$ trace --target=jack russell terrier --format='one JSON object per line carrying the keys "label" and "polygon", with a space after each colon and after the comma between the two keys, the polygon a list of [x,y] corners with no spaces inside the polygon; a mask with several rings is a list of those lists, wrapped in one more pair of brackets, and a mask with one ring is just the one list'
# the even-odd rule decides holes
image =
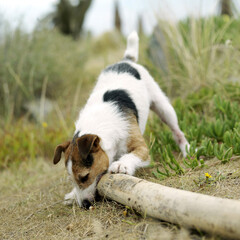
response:
{"label": "jack russell terrier", "polygon": [[107,172],[133,175],[137,168],[148,166],[150,160],[148,148],[144,140],[143,135],[148,117],[149,109],[153,110],[160,118],[161,120],[169,126],[172,131],[174,139],[179,146],[184,156],[186,156],[186,149],[190,146],[179,126],[176,114],[168,99],[146,69],[142,66],[136,63],[138,59],[138,44],[139,38],[135,31],[129,35],[127,42],[127,48],[125,52],[123,60],[104,69],[98,78],[96,85],[91,94],[85,106],[80,112],[78,119],[75,124],[76,128],[72,141],[68,141],[57,146],[54,155],[53,163],[56,164],[60,161],[62,152],[64,152],[65,158],[65,165],[70,176],[73,182],[74,187],[72,191],[65,195],[65,204],[71,204],[76,200],[80,207],[88,205],[94,199],[97,184],[102,174]]}

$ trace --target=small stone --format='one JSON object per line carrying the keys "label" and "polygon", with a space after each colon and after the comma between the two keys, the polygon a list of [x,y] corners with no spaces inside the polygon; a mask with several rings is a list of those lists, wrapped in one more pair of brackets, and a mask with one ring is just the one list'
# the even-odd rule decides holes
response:
{"label": "small stone", "polygon": [[89,209],[91,211],[95,210],[95,207],[94,206],[90,206]]}
{"label": "small stone", "polygon": [[73,224],[69,224],[66,229],[69,231],[72,231],[73,229]]}
{"label": "small stone", "polygon": [[127,217],[128,212],[126,211],[128,210],[124,210],[123,213],[124,217]]}

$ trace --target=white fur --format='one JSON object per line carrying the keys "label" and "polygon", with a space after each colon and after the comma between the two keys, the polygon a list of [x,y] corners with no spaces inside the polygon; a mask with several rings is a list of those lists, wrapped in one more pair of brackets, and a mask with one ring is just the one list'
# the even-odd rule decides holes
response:
{"label": "white fur", "polygon": [[[107,102],[103,102],[103,96],[105,92],[109,90],[120,89],[126,90],[135,104],[138,111],[139,121],[139,125],[142,135],[144,132],[150,107],[169,127],[172,131],[174,139],[178,144],[184,156],[186,156],[185,147],[189,145],[179,127],[176,114],[168,99],[145,68],[138,64],[128,60],[124,60],[139,72],[142,80],[138,80],[133,76],[127,73],[118,73],[110,71],[103,71],[100,75],[96,84],[85,106],[80,113],[78,119],[75,124],[76,128],[75,133],[79,131],[79,136],[86,134],[97,134],[101,139],[100,145],[109,157],[109,171],[115,173],[124,173],[133,175],[136,169],[148,165],[132,153],[127,153],[127,141],[129,134],[129,121],[121,115],[116,105]],[[79,189],[78,185],[74,182],[74,190],[65,196],[66,204],[76,199],[80,207],[83,199],[92,199],[96,188],[96,180],[91,186],[84,190]],[[136,60],[138,59],[138,37],[136,31],[128,37],[127,49],[124,55]],[[68,171],[72,176],[71,163],[69,160]]]}
{"label": "white fur", "polygon": [[138,61],[138,57],[139,39],[138,35],[136,31],[132,32],[128,37],[127,42],[127,48],[124,54],[125,59],[126,57],[130,57],[136,62]]}
{"label": "white fur", "polygon": [[82,207],[82,203],[84,199],[93,200],[96,190],[96,179],[89,187],[83,190],[79,188],[80,187],[76,184],[74,184],[74,186],[73,190],[69,193],[65,195],[64,200],[65,200],[64,203],[66,205],[72,205],[75,201],[78,203],[79,207]]}
{"label": "white fur", "polygon": [[85,199],[91,200],[95,197],[94,196],[96,189],[96,179],[88,188],[84,189],[80,189],[76,182],[75,182],[72,170],[72,162],[69,158],[67,165],[67,169],[69,174],[72,179],[74,186],[73,190],[69,193],[65,195],[65,204],[67,205],[72,205],[75,200],[81,208],[82,205],[82,201]]}
{"label": "white fur", "polygon": [[151,76],[146,69],[141,66],[137,64],[133,64],[138,70],[141,74],[142,78],[146,81],[146,87],[150,95],[151,100],[150,107],[159,117],[162,121],[168,125],[172,131],[172,132],[174,139],[179,146],[181,151],[182,151],[184,157],[186,157],[187,153],[186,152],[186,147],[189,148],[189,144],[180,128],[179,128],[177,116],[174,109],[170,103],[168,98],[167,97],[162,91],[158,85]]}
{"label": "white fur", "polygon": [[112,163],[108,171],[111,173],[121,173],[130,175],[134,175],[136,169],[142,167],[146,167],[149,163],[149,161],[143,161],[138,157],[135,155],[131,153],[130,153],[122,156],[119,160]]}
{"label": "white fur", "polygon": [[73,188],[73,189],[70,193],[66,194],[65,193],[64,201],[65,199],[64,204],[67,205],[72,205],[76,199],[75,188]]}
{"label": "white fur", "polygon": [[73,176],[72,165],[72,161],[70,158],[67,163],[67,170],[69,174],[72,178],[73,180]]}
{"label": "white fur", "polygon": [[114,72],[102,72],[99,77],[97,83],[84,108],[80,113],[76,124],[76,131],[74,132],[80,131],[79,137],[87,133],[98,135],[101,139],[101,146],[108,156],[111,164],[115,158],[119,153],[126,153],[126,142],[128,137],[129,127],[129,123],[126,119],[122,117],[116,105],[104,102],[103,101],[103,96],[106,91],[116,89],[123,89],[127,91],[137,107],[139,118],[139,126],[142,133],[144,132],[148,116],[150,104],[149,95],[144,81],[134,79],[134,77],[128,74],[118,74]]}

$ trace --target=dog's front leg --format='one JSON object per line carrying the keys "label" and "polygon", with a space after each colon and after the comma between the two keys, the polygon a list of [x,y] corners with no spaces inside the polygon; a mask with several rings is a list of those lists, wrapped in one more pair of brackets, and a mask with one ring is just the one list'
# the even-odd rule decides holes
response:
{"label": "dog's front leg", "polygon": [[138,168],[147,166],[149,163],[150,158],[148,148],[145,142],[138,125],[137,121],[135,117],[133,117],[132,116],[129,136],[127,142],[127,151],[128,153],[122,156],[119,160],[112,163],[108,171],[111,173],[120,173],[132,175],[134,174],[136,169]]}
{"label": "dog's front leg", "polygon": [[76,200],[76,191],[75,186],[72,191],[69,193],[65,195],[64,200],[64,204],[67,205],[72,205]]}

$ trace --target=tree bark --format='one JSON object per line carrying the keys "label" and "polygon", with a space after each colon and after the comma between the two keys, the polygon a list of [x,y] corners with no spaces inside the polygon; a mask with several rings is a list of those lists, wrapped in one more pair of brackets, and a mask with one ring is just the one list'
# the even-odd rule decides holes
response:
{"label": "tree bark", "polygon": [[232,13],[231,2],[233,1],[229,0],[221,0],[221,15],[227,15],[231,17],[233,15]]}
{"label": "tree bark", "polygon": [[115,29],[121,33],[121,24],[122,26],[121,21],[119,10],[118,0],[117,2],[116,0],[115,4],[114,9],[115,7],[114,13],[115,11],[115,17],[114,21]]}
{"label": "tree bark", "polygon": [[78,5],[78,6],[74,8],[74,19],[75,25],[73,30],[73,34],[72,34],[74,39],[76,39],[80,36],[79,35],[81,32],[87,10],[88,10],[92,2],[92,0],[81,0]]}
{"label": "tree bark", "polygon": [[56,12],[56,16],[54,17],[53,22],[59,29],[63,34],[70,35],[75,39],[76,39],[80,36],[87,11],[91,5],[92,1],[93,0],[79,0],[79,2],[77,6],[73,6],[70,2],[69,0],[60,0],[60,1],[57,6]]}
{"label": "tree bark", "polygon": [[214,197],[192,192],[167,187],[141,179],[127,175],[119,174],[105,174],[98,184],[97,188],[100,195],[101,195],[133,208],[144,215],[159,219],[190,228],[199,229],[214,234],[236,239],[240,239],[240,201]]}

